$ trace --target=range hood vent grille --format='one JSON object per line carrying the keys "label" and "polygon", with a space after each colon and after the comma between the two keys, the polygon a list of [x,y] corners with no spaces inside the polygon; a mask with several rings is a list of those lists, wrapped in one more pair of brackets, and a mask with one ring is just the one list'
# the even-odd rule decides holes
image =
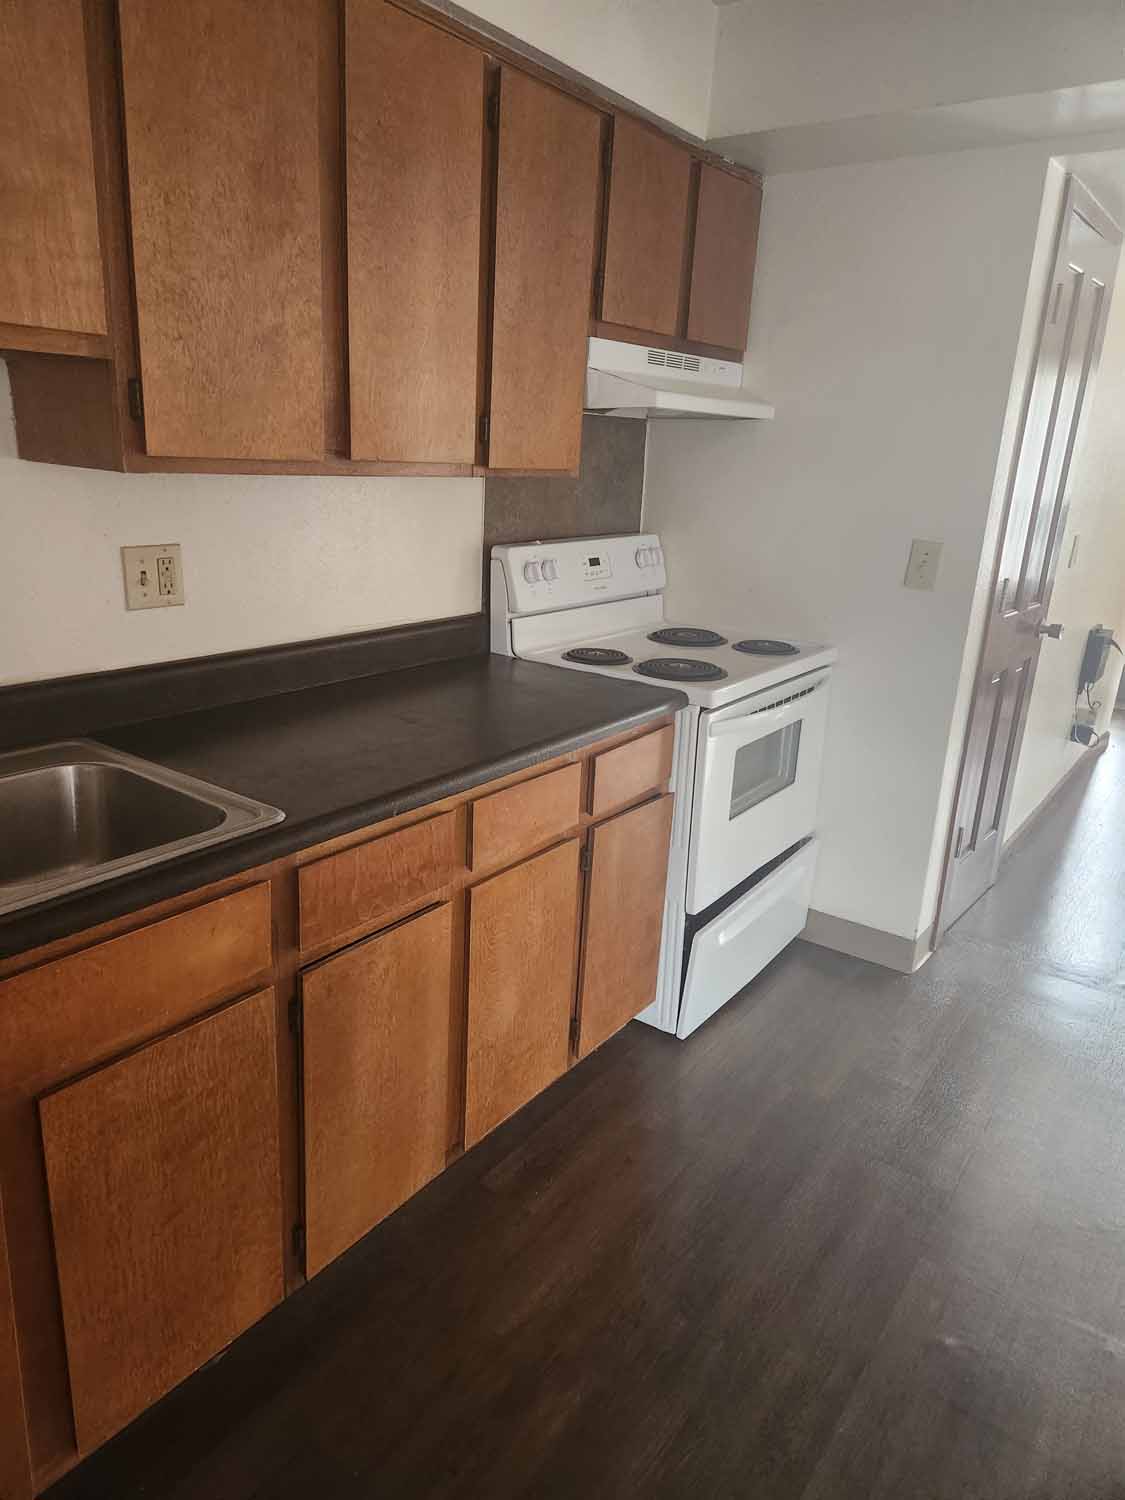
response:
{"label": "range hood vent grille", "polygon": [[677,352],[651,348],[647,348],[647,362],[649,366],[697,372],[701,369],[701,361],[698,356],[682,354]]}

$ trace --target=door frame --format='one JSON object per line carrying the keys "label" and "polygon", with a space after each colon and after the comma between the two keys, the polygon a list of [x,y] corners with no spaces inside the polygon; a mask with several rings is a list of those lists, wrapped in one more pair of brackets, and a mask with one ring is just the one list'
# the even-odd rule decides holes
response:
{"label": "door frame", "polygon": [[[1058,262],[1072,212],[1084,219],[1103,237],[1120,245],[1123,239],[1122,229],[1073,172],[1067,172],[1061,206],[1053,233],[1049,275],[1043,288],[1033,357],[1027,369],[1015,437],[1009,459],[1002,510],[994,541],[986,611],[975,653],[972,689],[962,729],[957,775],[949,811],[939,890],[929,937],[929,951],[935,951],[944,936],[942,920],[951,878],[959,808],[973,724],[979,698],[991,623],[996,612],[1001,563],[1030,410],[1058,269]],[[1071,475],[1067,473],[1056,531],[1061,542],[1069,512],[1068,488]],[[1012,777],[1018,768],[1026,726],[1025,711],[1012,761]],[[1054,585],[1058,551],[1049,568],[1047,593],[1042,605],[1046,615]],[[1039,664],[1036,656],[1026,694],[1026,704],[1030,706]],[[1073,451],[1078,449],[1088,412],[1081,413]],[[1098,339],[1099,349],[1106,329],[1104,320]],[[1010,799],[1010,785],[1004,799]],[[1106,316],[1112,303],[1112,291]]]}

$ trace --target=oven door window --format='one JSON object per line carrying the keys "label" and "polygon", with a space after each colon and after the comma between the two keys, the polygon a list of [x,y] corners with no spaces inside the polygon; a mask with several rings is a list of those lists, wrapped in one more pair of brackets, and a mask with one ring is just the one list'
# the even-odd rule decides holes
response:
{"label": "oven door window", "polygon": [[743,746],[736,752],[733,768],[729,818],[733,820],[793,784],[797,775],[799,748],[802,723],[798,720],[762,738]]}

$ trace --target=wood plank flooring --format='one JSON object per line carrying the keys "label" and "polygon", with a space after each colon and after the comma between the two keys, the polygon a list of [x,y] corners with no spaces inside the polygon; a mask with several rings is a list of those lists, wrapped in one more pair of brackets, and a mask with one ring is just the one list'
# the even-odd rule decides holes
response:
{"label": "wood plank flooring", "polygon": [[1007,863],[997,888],[962,919],[936,957],[911,978],[798,943],[686,1045],[635,1024],[459,1163],[282,1308],[50,1492],[53,1500],[360,1500],[619,1500],[917,1500],[1112,1500],[1125,1495],[1125,752],[1119,741],[1067,790]]}

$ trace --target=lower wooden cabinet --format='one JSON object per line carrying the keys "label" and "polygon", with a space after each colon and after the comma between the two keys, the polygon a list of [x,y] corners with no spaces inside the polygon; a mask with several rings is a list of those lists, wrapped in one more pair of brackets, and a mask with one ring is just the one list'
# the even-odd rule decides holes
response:
{"label": "lower wooden cabinet", "polygon": [[283,1296],[282,1242],[274,992],[264,989],[41,1098],[39,1108],[78,1447],[83,1454],[96,1447],[266,1313]]}
{"label": "lower wooden cabinet", "polygon": [[307,971],[302,977],[306,1265],[310,1276],[335,1258],[444,1168],[455,1127],[452,1118],[460,1057],[454,1057],[454,964],[452,907],[447,902],[353,947]]}
{"label": "lower wooden cabinet", "polygon": [[467,1148],[563,1074],[568,1065],[576,964],[579,906],[579,842],[573,838],[473,888],[469,894],[468,1038],[466,1085],[465,1144]]}
{"label": "lower wooden cabinet", "polygon": [[578,1056],[585,1056],[627,1023],[654,999],[659,963],[674,798],[667,794],[593,828],[585,914],[582,971],[579,998]]}

